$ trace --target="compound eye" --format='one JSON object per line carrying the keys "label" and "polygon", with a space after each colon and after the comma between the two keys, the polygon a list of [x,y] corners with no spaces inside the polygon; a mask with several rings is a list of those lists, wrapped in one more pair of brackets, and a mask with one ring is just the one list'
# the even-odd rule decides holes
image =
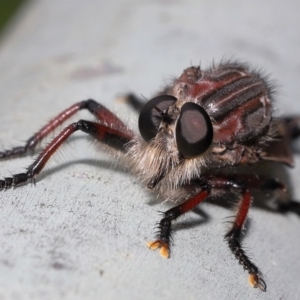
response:
{"label": "compound eye", "polygon": [[154,138],[156,135],[161,122],[163,118],[163,112],[165,112],[170,105],[174,104],[178,99],[174,97],[169,95],[162,95],[152,99],[145,104],[141,111],[138,122],[139,130],[143,139],[147,142]]}
{"label": "compound eye", "polygon": [[203,153],[208,149],[212,142],[213,138],[213,127],[210,119],[206,111],[200,106],[195,103],[189,102],[182,105],[181,111],[176,127],[176,140],[178,149],[181,154],[186,158],[192,158],[197,156]]}

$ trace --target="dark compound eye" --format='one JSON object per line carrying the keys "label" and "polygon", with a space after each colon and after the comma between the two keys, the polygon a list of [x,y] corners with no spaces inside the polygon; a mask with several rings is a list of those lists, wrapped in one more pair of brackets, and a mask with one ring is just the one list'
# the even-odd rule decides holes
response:
{"label": "dark compound eye", "polygon": [[213,129],[211,121],[206,111],[200,106],[195,103],[189,102],[182,105],[181,111],[176,127],[176,138],[177,146],[179,151],[184,157],[188,158],[192,158],[197,156],[203,153],[208,149],[212,142],[213,138]]}
{"label": "dark compound eye", "polygon": [[178,98],[168,95],[163,95],[154,98],[145,104],[141,111],[138,122],[139,130],[144,140],[148,142],[155,137],[158,131],[159,126],[163,118],[163,112],[167,110],[168,107],[176,102]]}

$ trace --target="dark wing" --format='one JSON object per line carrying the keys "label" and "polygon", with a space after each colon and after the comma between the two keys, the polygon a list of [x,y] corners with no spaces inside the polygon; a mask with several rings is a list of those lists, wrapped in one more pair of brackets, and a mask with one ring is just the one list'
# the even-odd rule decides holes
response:
{"label": "dark wing", "polygon": [[[283,163],[291,167],[295,166],[294,165],[291,144],[295,130],[294,129],[293,122],[289,122],[291,118],[282,118],[275,121],[276,135],[273,140],[268,143],[266,148],[261,156],[262,159],[277,162]],[[294,125],[297,126],[297,124]]]}

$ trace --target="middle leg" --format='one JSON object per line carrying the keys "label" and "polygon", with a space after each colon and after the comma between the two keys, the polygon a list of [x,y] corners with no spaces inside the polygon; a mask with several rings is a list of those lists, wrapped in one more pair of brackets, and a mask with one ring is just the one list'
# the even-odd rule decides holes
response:
{"label": "middle leg", "polygon": [[232,253],[234,254],[240,265],[242,265],[244,269],[248,271],[249,275],[249,282],[252,287],[259,288],[263,291],[266,291],[266,283],[264,282],[262,274],[258,268],[248,257],[242,247],[241,242],[241,235],[248,213],[251,203],[251,195],[248,189],[246,189],[242,192],[242,196],[236,213],[235,221],[233,223],[232,227],[229,231],[225,236],[225,238]]}
{"label": "middle leg", "polygon": [[24,155],[30,152],[34,153],[37,144],[44,140],[51,133],[62,124],[66,121],[70,119],[76,113],[81,110],[86,110],[96,117],[100,123],[120,131],[128,135],[132,135],[131,131],[118,117],[105,107],[101,104],[92,99],[88,99],[77,103],[71,106],[62,112],[50,121],[31,137],[27,141],[24,146],[18,146],[8,150],[4,151],[0,151],[0,159],[7,159],[15,157],[19,157]]}

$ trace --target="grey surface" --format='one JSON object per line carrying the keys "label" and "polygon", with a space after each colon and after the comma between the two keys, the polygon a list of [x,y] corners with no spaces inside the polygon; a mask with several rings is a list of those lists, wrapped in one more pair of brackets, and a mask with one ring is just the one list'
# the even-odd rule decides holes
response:
{"label": "grey surface", "polygon": [[[204,211],[212,217],[207,222],[191,229],[177,230],[171,259],[165,261],[158,254],[147,249],[145,243],[154,237],[154,225],[159,219],[158,211],[168,209],[166,204],[152,205],[153,199],[138,183],[137,179],[116,168],[116,163],[79,134],[50,162],[51,171],[39,176],[37,184],[0,193],[0,299],[252,299],[300,299],[299,277],[300,271],[300,220],[293,214],[283,216],[253,208],[250,213],[251,227],[244,242],[251,255],[266,276],[269,291],[265,294],[248,286],[246,274],[236,262],[223,240],[226,217],[233,214],[228,210],[208,204],[203,205]],[[113,100],[130,90],[149,98],[162,86],[188,66],[200,63],[204,68],[214,60],[234,58],[251,62],[255,66],[263,67],[279,84],[276,108],[287,113],[300,113],[299,85],[300,71],[299,1],[230,1],[104,1],[47,0],[31,2],[18,16],[0,43],[0,115],[1,119],[0,144],[2,149],[19,144],[57,113],[77,101],[91,97],[100,101],[136,128],[137,116],[123,103]],[[19,172],[33,160],[29,157],[0,163],[0,174],[4,176]],[[295,198],[300,200],[300,160],[296,158],[296,168],[289,172]],[[179,221],[197,220],[197,215],[191,213]],[[89,116],[80,113],[77,119]]]}

